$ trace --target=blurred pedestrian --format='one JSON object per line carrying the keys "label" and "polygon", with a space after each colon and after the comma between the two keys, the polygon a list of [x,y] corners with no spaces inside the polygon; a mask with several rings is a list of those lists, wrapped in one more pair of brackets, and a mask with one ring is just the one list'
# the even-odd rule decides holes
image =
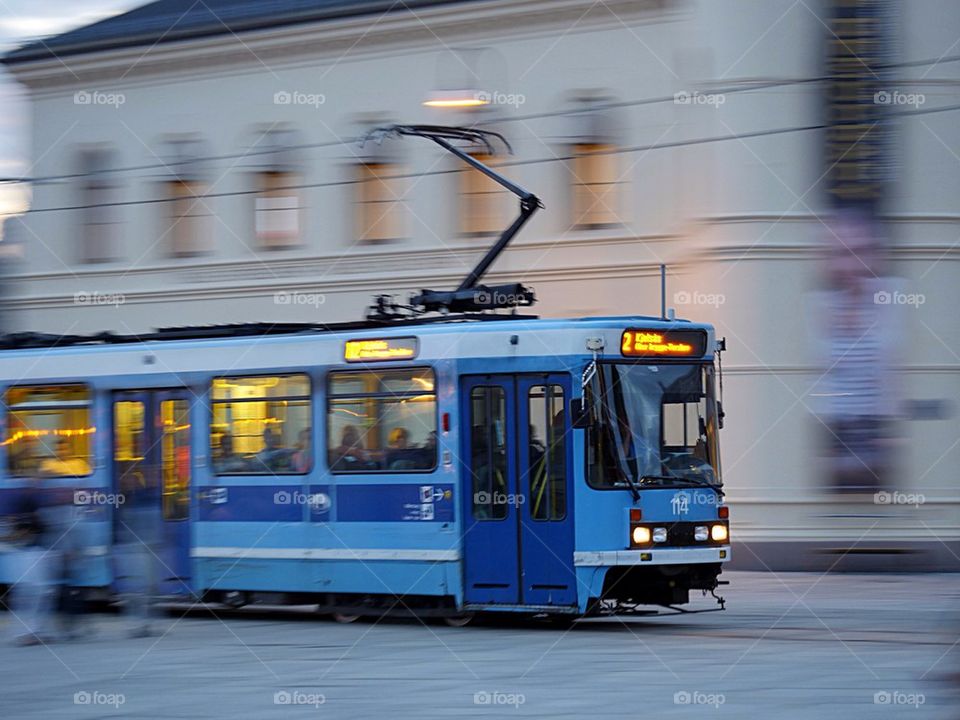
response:
{"label": "blurred pedestrian", "polygon": [[49,639],[51,631],[50,622],[54,599],[54,589],[48,550],[44,545],[48,538],[41,511],[43,499],[41,489],[37,481],[31,479],[18,493],[13,505],[9,525],[9,535],[7,539],[13,550],[8,557],[14,580],[7,603],[13,617],[14,637],[16,644],[23,646],[38,645]]}
{"label": "blurred pedestrian", "polygon": [[153,604],[158,592],[158,556],[161,528],[161,502],[157,468],[141,464],[122,477],[120,485],[122,502],[116,508],[115,538],[117,557],[116,567],[119,589],[125,600],[125,612],[133,622],[129,633],[131,637],[147,637],[154,634],[153,622]]}
{"label": "blurred pedestrian", "polygon": [[64,639],[76,639],[81,636],[82,618],[84,607],[84,597],[80,586],[83,563],[89,543],[86,535],[89,525],[83,521],[82,513],[90,509],[88,505],[77,502],[80,491],[73,491],[67,487],[48,490],[48,500],[41,511],[47,538],[48,558],[52,572],[51,581],[54,587],[54,607],[61,635]]}

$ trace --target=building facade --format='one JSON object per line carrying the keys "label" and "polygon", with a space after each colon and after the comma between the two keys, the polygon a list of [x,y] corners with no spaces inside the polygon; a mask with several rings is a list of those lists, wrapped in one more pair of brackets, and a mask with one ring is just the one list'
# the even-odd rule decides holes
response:
{"label": "building facade", "polygon": [[516,153],[491,159],[546,204],[494,267],[489,281],[520,281],[536,288],[542,316],[659,313],[661,263],[668,266],[668,301],[680,315],[715,323],[730,348],[725,357],[724,471],[744,565],[784,567],[913,563],[940,568],[960,565],[960,516],[955,469],[960,458],[955,406],[960,396],[960,327],[951,315],[960,298],[957,270],[960,223],[960,131],[955,112],[960,64],[948,58],[960,8],[947,0],[924,0],[894,14],[888,91],[895,181],[882,209],[882,272],[872,272],[883,309],[889,378],[878,382],[891,393],[893,468],[872,492],[836,493],[826,487],[823,411],[817,405],[832,362],[819,341],[825,336],[822,283],[832,264],[824,249],[837,234],[828,186],[827,58],[839,26],[829,22],[832,3],[668,0],[483,0],[404,3],[278,3],[266,11],[223,1],[184,13],[165,1],[11,53],[4,62],[29,90],[32,107],[32,207],[7,233],[23,243],[23,257],[8,280],[5,315],[11,331],[140,333],[157,326],[360,319],[372,295],[455,286],[516,212],[516,200],[429,143],[415,139],[363,138],[371,129],[393,123],[466,124],[503,133]]}

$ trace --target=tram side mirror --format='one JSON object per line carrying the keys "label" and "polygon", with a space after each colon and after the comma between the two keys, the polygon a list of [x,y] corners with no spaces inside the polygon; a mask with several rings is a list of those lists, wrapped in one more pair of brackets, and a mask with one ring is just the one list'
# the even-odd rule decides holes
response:
{"label": "tram side mirror", "polygon": [[722,402],[717,401],[717,411],[718,429],[723,429],[724,423],[725,411],[724,413]]}
{"label": "tram side mirror", "polygon": [[571,400],[571,423],[573,428],[582,429],[589,427],[590,423],[590,412],[588,403],[583,399],[577,398]]}

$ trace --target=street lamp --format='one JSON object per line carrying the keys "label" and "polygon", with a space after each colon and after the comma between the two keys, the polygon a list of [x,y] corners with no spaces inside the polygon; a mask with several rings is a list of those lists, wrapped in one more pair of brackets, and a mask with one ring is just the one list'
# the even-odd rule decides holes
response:
{"label": "street lamp", "polygon": [[462,89],[460,90],[439,90],[431,91],[423,104],[428,107],[447,108],[459,108],[482,107],[490,104],[490,94],[482,90]]}

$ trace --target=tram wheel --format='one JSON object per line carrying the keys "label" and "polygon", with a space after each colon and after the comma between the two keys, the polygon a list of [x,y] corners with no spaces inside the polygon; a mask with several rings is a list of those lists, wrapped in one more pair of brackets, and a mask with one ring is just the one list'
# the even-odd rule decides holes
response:
{"label": "tram wheel", "polygon": [[358,615],[354,615],[337,612],[333,612],[331,616],[334,621],[340,624],[349,624],[354,622],[358,620],[360,616]]}
{"label": "tram wheel", "polygon": [[243,607],[249,603],[250,599],[248,594],[244,592],[234,591],[229,591],[224,593],[221,599],[222,604],[232,609],[238,609]]}
{"label": "tram wheel", "polygon": [[445,616],[443,619],[446,625],[457,628],[466,626],[475,620],[475,614],[471,612],[462,614],[451,616]]}

